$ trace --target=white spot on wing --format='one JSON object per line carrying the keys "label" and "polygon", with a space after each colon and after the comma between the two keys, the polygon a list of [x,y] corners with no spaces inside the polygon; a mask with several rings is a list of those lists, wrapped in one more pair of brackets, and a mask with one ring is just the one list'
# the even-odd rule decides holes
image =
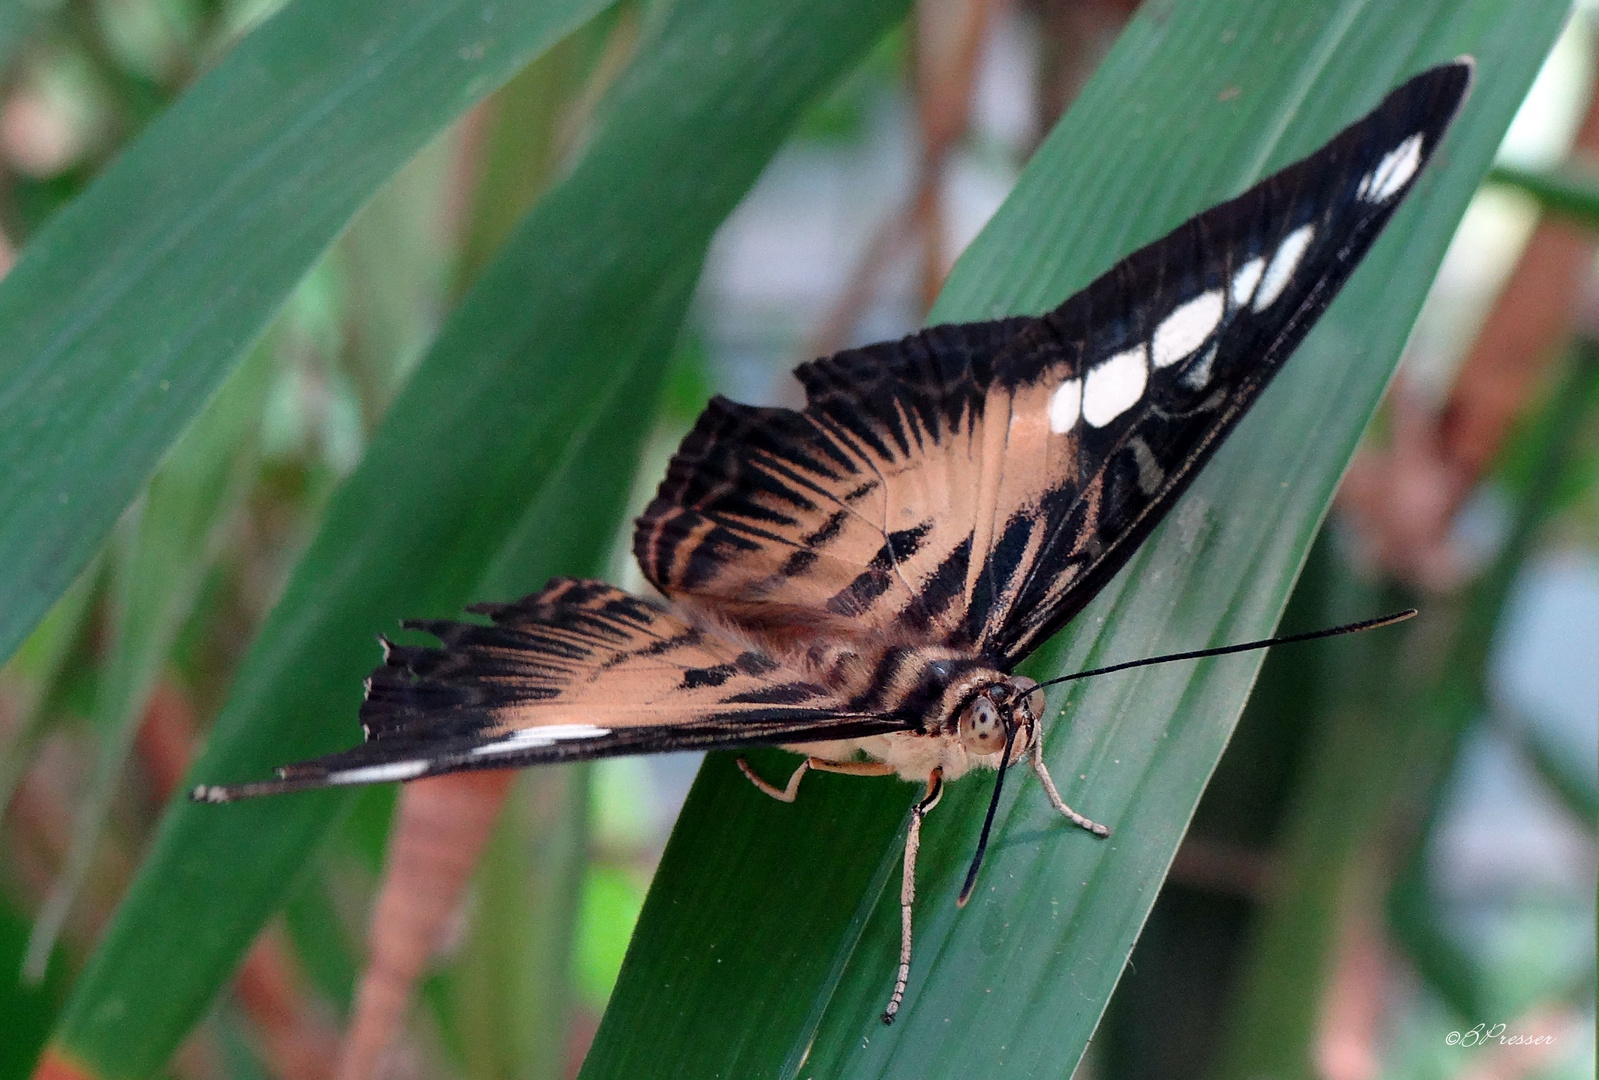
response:
{"label": "white spot on wing", "polygon": [[407,780],[421,775],[428,768],[428,762],[424,760],[410,760],[329,772],[327,779],[328,784],[339,785],[348,785]]}
{"label": "white spot on wing", "polygon": [[1062,434],[1071,430],[1076,424],[1081,414],[1082,394],[1082,380],[1075,378],[1063,382],[1051,399],[1049,416],[1051,431],[1057,434]]}
{"label": "white spot on wing", "polygon": [[1253,309],[1257,314],[1273,303],[1287,287],[1314,235],[1314,226],[1306,224],[1293,231],[1282,241],[1265,270],[1259,289],[1254,298]]}
{"label": "white spot on wing", "polygon": [[1138,401],[1142,395],[1148,379],[1146,348],[1141,345],[1113,356],[1089,372],[1084,384],[1082,414],[1089,424],[1096,427],[1104,426]]}
{"label": "white spot on wing", "polygon": [[587,724],[560,724],[528,727],[514,731],[505,736],[490,743],[473,748],[471,752],[474,756],[504,754],[526,749],[547,747],[560,742],[601,737],[610,734],[611,730]]}
{"label": "white spot on wing", "polygon": [[1248,303],[1262,275],[1265,265],[1265,259],[1257,256],[1247,262],[1235,272],[1230,286],[1231,300],[1234,308],[1241,308]]}
{"label": "white spot on wing", "polygon": [[1383,157],[1376,167],[1363,178],[1357,190],[1357,197],[1371,203],[1381,203],[1392,197],[1416,174],[1421,162],[1422,135],[1418,133],[1411,136]]}
{"label": "white spot on wing", "polygon": [[1151,350],[1153,363],[1156,368],[1164,368],[1189,356],[1205,342],[1220,323],[1225,307],[1223,291],[1216,288],[1180,305],[1160,323],[1153,336]]}

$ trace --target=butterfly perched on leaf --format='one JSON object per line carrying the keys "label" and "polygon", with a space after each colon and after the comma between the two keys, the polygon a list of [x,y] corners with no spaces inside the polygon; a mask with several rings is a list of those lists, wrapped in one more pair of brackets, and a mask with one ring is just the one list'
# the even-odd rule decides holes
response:
{"label": "butterfly perched on leaf", "polygon": [[780,745],[804,756],[782,788],[744,769],[762,792],[792,801],[807,770],[895,776],[926,786],[906,836],[901,964],[885,1020],[898,1010],[909,972],[914,865],[922,821],[950,779],[1027,760],[1053,805],[1078,826],[1103,836],[1109,830],[1068,808],[1051,779],[1041,751],[1042,689],[1014,668],[1090,602],[1165,515],[1337,294],[1434,154],[1472,82],[1469,59],[1420,73],[1316,152],[1132,254],[1050,313],[943,327],[810,362],[796,370],[808,403],[800,412],[713,400],[679,449],[635,532],[634,555],[666,603],[639,599],[600,581],[557,579],[532,597],[470,608],[487,622],[421,620],[405,624],[439,639],[432,648],[384,642],[384,662],[368,679],[360,747],[280,769],[275,781],[195,788],[200,801],[626,754]]}

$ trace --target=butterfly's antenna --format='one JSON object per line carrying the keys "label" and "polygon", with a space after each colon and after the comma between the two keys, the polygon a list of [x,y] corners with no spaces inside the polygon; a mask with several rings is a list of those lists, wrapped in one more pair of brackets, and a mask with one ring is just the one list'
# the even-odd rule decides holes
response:
{"label": "butterfly's antenna", "polygon": [[1303,642],[1381,628],[1408,620],[1419,613],[1412,608],[1381,617],[1342,625],[1322,630],[1271,638],[1202,650],[1145,658],[1066,675],[1039,683],[1040,688],[1071,681],[1089,678],[1134,668],[1170,662],[1205,658],[1261,649],[1277,645]]}
{"label": "butterfly's antenna", "polygon": [[1005,774],[1010,762],[1010,756],[1017,728],[1013,722],[1007,725],[1007,736],[999,767],[994,790],[984,821],[976,850],[957,901],[957,907],[964,907],[972,893],[984,856],[991,829],[996,813]]}

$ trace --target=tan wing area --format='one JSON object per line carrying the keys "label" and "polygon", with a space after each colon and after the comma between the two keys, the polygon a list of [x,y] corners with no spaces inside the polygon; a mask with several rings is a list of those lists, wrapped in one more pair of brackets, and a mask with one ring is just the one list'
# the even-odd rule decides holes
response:
{"label": "tan wing area", "polygon": [[490,617],[492,625],[419,620],[406,625],[437,636],[440,647],[386,646],[386,662],[370,678],[360,717],[371,740],[436,734],[440,729],[486,737],[536,725],[581,724],[610,727],[676,723],[701,715],[725,718],[783,707],[804,717],[845,711],[841,701],[774,657],[687,622],[672,613],[602,582],[558,578],[541,592],[514,603],[478,605],[470,610]]}
{"label": "tan wing area", "polygon": [[361,715],[366,742],[352,750],[280,769],[277,782],[200,789],[195,797],[213,802],[300,788],[409,779],[446,772],[670,750],[745,746],[810,739],[849,739],[907,729],[902,720],[851,711],[840,697],[779,659],[600,582],[556,578],[544,591],[512,604],[476,606],[492,624],[424,620],[405,624],[438,637],[439,647],[385,643],[385,663],[370,676]]}
{"label": "tan wing area", "polygon": [[1044,317],[929,329],[904,340],[846,352],[798,368],[809,402],[801,413],[714,401],[681,448],[635,535],[635,552],[646,575],[669,597],[703,606],[759,634],[810,628],[831,634],[970,648],[1006,664],[1016,662],[1080,609],[1137,548],[1289,356],[1353,270],[1435,151],[1470,78],[1468,65],[1454,65],[1420,76],[1316,153],[1137,251]]}
{"label": "tan wing area", "polygon": [[[1130,401],[1123,414],[1092,430],[1082,423],[1080,400],[1064,424],[1055,401],[1063,385],[1084,383],[1084,368],[1108,354],[1105,338],[1127,331],[1102,304],[1098,323],[1063,335],[1061,318],[1092,289],[1045,318],[932,328],[902,341],[853,350],[798,368],[809,402],[803,413],[714,401],[683,445],[636,531],[635,552],[647,577],[669,597],[700,605],[758,634],[806,633],[985,650],[1027,609],[1029,583],[1065,597],[1085,566],[1108,549],[1099,528],[1112,506],[1148,505],[1164,481],[1165,465],[1142,439],[1129,451],[1126,439],[1149,410],[1149,401]],[[1162,447],[1167,455],[1192,452],[1192,438]],[[1173,412],[1194,413],[1194,401],[1165,402]],[[1208,390],[1197,398],[1209,408],[1221,403]],[[1136,457],[1133,484],[1126,483],[1128,457]]]}
{"label": "tan wing area", "polygon": [[1001,460],[1006,427],[984,424],[983,415],[1005,410],[987,386],[988,365],[1032,320],[1018,318],[995,323],[937,327],[901,341],[854,350],[798,369],[811,403],[803,412],[747,407],[718,398],[712,402],[673,460],[658,495],[639,521],[634,550],[647,577],[668,596],[698,603],[756,632],[781,634],[792,629],[858,638],[888,635],[888,639],[956,643],[966,616],[974,524],[991,510],[998,488],[984,470]]}

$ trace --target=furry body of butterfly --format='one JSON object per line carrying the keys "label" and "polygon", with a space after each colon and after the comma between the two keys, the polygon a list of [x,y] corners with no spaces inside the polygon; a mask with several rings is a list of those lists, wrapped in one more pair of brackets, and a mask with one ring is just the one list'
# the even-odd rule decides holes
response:
{"label": "furry body of butterfly", "polygon": [[[446,772],[672,750],[781,745],[806,756],[782,790],[744,769],[760,791],[791,801],[807,769],[900,777],[927,785],[908,826],[902,889],[902,960],[884,1019],[890,1023],[905,994],[910,967],[914,870],[922,823],[947,779],[1027,759],[1053,805],[1074,823],[1103,837],[1109,831],[1069,809],[1054,786],[1042,755],[1040,691],[1013,667],[1084,607],[1147,537],[1330,303],[1430,160],[1471,85],[1469,59],[1423,71],[1318,151],[1137,251],[1046,315],[943,327],[804,364],[796,372],[808,396],[805,410],[754,408],[715,398],[681,446],[635,533],[635,556],[670,606],[643,601],[601,582],[560,579],[517,603],[474,606],[489,624],[428,620],[406,623],[439,639],[437,648],[384,643],[384,662],[368,679],[361,747],[281,769],[278,781],[195,788],[193,798],[211,802],[317,787],[409,779]],[[999,800],[997,780],[979,854]]]}

